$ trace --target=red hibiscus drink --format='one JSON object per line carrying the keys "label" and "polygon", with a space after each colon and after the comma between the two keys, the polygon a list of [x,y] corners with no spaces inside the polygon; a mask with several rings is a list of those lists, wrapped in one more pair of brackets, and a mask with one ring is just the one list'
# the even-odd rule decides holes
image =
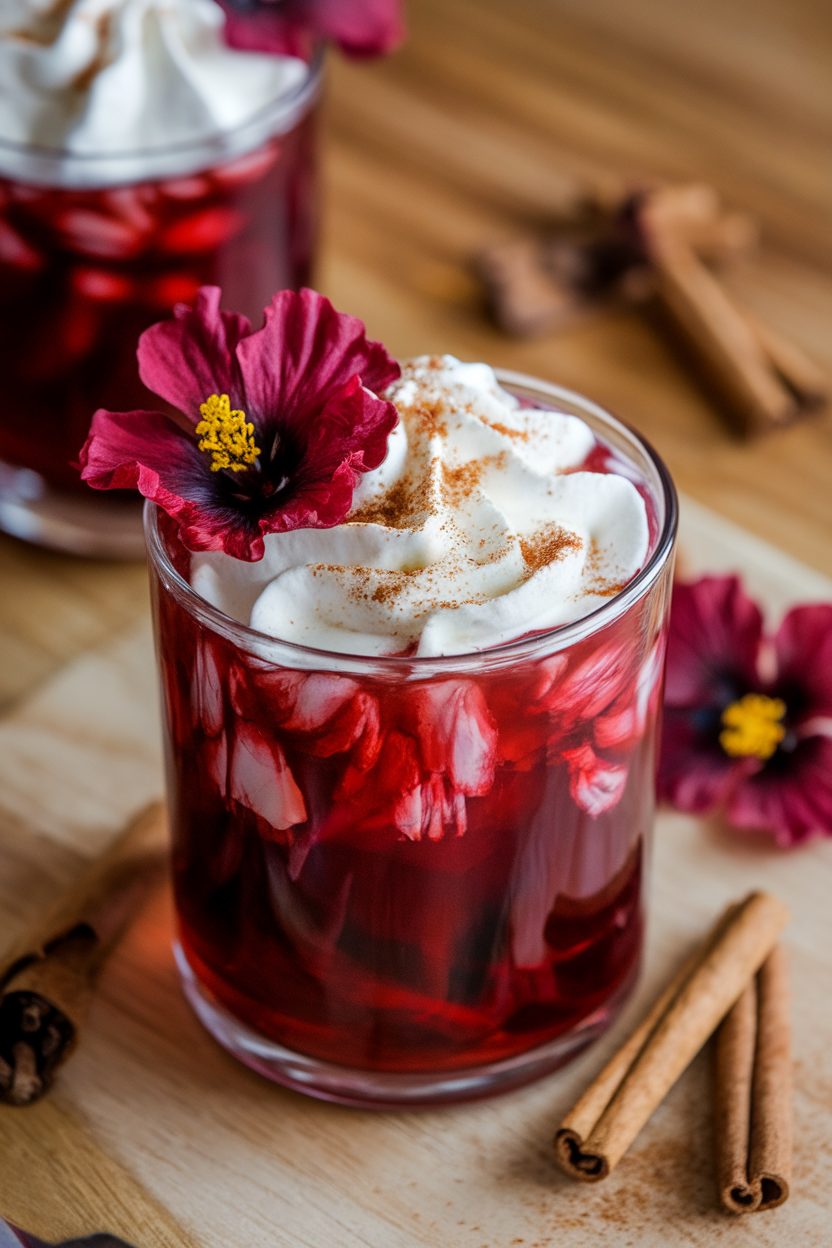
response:
{"label": "red hibiscus drink", "polygon": [[277,286],[299,287],[309,281],[315,236],[315,119],[306,102],[304,119],[244,155],[176,177],[96,189],[47,187],[0,178],[0,328],[5,346],[6,403],[0,418],[0,525],[16,534],[83,553],[138,556],[144,548],[137,500],[103,500],[89,492],[74,465],[93,410],[100,406],[148,407],[150,396],[136,373],[136,341],[143,330],[180,301],[191,302],[202,284],[220,281],[236,306],[255,316]]}
{"label": "red hibiscus drink", "polygon": [[[386,365],[344,316],[336,334],[344,362],[313,362],[329,304],[308,292],[278,296],[259,336],[226,321],[227,355],[211,364],[217,387],[187,448],[193,483],[134,459],[122,416],[101,417],[84,452],[86,477],[101,486],[140,478],[149,498],[146,515],[164,702],[180,969],[188,997],[210,1032],[241,1060],[279,1082],[343,1103],[396,1106],[470,1099],[515,1087],[558,1066],[605,1029],[633,986],[639,967],[676,507],[673,487],[661,462],[640,438],[589,401],[552,385],[444,356]],[[184,319],[143,341],[145,374],[170,402],[176,387],[164,361],[195,327]],[[356,374],[363,385],[341,384],[338,429],[362,430],[364,451],[334,447],[332,385]],[[353,488],[337,507],[335,483],[345,463],[353,466]],[[280,385],[263,381],[276,355],[283,361]],[[193,322],[217,324],[207,295]],[[304,421],[277,414],[277,390]],[[225,510],[204,505],[208,490],[224,491]],[[209,475],[196,461],[210,453],[224,465]],[[241,500],[245,481],[251,492],[230,521],[232,487]],[[179,408],[193,412],[204,378]],[[313,444],[332,458],[315,469]]]}

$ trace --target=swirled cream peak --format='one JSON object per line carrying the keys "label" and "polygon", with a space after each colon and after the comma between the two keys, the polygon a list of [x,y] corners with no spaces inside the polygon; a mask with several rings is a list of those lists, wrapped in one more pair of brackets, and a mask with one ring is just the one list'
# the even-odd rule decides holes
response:
{"label": "swirled cream peak", "polygon": [[500,388],[490,367],[443,357],[421,357],[403,365],[402,377],[385,394],[397,407],[401,421],[391,436],[386,460],[360,482],[348,520],[333,529],[304,529],[266,537],[264,560],[250,565],[214,552],[193,557],[192,586],[219,609],[271,636],[313,647],[360,655],[446,655],[487,648],[581,618],[618,592],[644,564],[649,549],[646,505],[630,480],[615,473],[580,470],[598,442],[583,420],[563,412],[526,408]]}
{"label": "swirled cream peak", "polygon": [[307,69],[301,60],[232,50],[223,42],[224,13],[213,0],[0,0],[0,140],[65,151],[77,156],[140,151],[208,138],[238,126],[304,79]]}

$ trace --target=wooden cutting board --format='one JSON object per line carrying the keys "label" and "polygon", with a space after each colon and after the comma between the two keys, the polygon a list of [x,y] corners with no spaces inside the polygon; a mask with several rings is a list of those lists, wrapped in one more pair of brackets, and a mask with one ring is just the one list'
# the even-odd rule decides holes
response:
{"label": "wooden cutting board", "polygon": [[[164,889],[150,903],[107,968],[83,1042],[46,1103],[30,1110],[0,1109],[0,1212],[51,1238],[110,1228],[145,1248],[196,1243],[218,1248],[482,1248],[740,1244],[828,1246],[832,1203],[832,944],[829,938],[832,839],[784,854],[763,837],[733,835],[716,823],[664,811],[657,821],[647,965],[636,996],[609,1035],[564,1071],[503,1099],[438,1111],[379,1113],[330,1106],[273,1086],[234,1062],[203,1031],[181,996],[170,950],[171,903]],[[781,1210],[734,1220],[717,1209],[713,1179],[706,1055],[701,1055],[650,1121],[614,1175],[599,1186],[576,1185],[556,1171],[550,1141],[560,1115],[590,1080],[683,955],[726,901],[757,885],[776,891],[794,911],[786,940],[793,963],[796,1066],[796,1152],[793,1197]],[[5,945],[162,785],[152,648],[147,626],[74,662],[0,724],[0,945]],[[682,557],[686,573],[739,570],[775,621],[791,602],[832,599],[832,582],[690,501],[683,504]]]}

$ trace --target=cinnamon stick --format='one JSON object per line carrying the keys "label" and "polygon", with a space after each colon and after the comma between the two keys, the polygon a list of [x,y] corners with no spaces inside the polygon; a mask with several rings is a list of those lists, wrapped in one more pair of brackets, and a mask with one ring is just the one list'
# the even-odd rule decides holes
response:
{"label": "cinnamon stick", "polygon": [[715,1108],[714,1121],[718,1180],[721,1200],[726,1209],[737,1214],[776,1207],[788,1198],[791,1174],[791,1061],[786,958],[781,946],[776,946],[718,1030],[715,1050]]}
{"label": "cinnamon stick", "polygon": [[743,246],[748,246],[750,224],[733,214],[718,216],[718,202],[711,187],[665,187],[642,198],[637,209],[637,224],[655,272],[655,289],[661,303],[691,351],[717,388],[741,431],[749,436],[779,427],[826,404],[830,388],[825,377],[798,347],[736,306],[716,278],[701,261],[709,252],[701,231],[709,232],[711,247],[720,231],[726,243],[734,236]]}
{"label": "cinnamon stick", "polygon": [[0,965],[0,1100],[16,1105],[29,1105],[48,1089],[57,1069],[75,1048],[100,969],[154,880],[159,876],[165,863],[166,824],[161,803],[155,803],[130,824],[123,834],[42,920],[24,934]]}
{"label": "cinnamon stick", "polygon": [[657,220],[652,220],[649,203],[642,215],[646,243],[655,271],[657,294],[665,310],[712,381],[718,388],[742,432],[749,434],[784,425],[792,421],[801,412],[798,400],[777,375],[758,336],[714,276],[697,257],[691,246]]}
{"label": "cinnamon stick", "polygon": [[799,347],[781,334],[743,309],[743,314],[767,355],[772,366],[796,397],[802,409],[808,412],[824,408],[830,396],[830,380]]}
{"label": "cinnamon stick", "polygon": [[751,1133],[749,1156],[749,1175],[752,1186],[760,1191],[759,1210],[776,1207],[788,1199],[791,1177],[792,1145],[792,1074],[789,1005],[788,969],[785,951],[778,945],[758,973],[758,1024],[752,1092]]}
{"label": "cinnamon stick", "polygon": [[557,1161],[568,1174],[585,1181],[599,1181],[611,1173],[639,1131],[724,1016],[736,1002],[751,977],[767,957],[789,918],[783,903],[768,893],[755,892],[725,913],[706,941],[702,953],[695,956],[668,988],[639,1029],[562,1122],[555,1141]]}
{"label": "cinnamon stick", "polygon": [[740,1213],[752,1210],[759,1205],[759,1196],[749,1183],[748,1168],[751,1116],[751,1095],[757,1028],[757,999],[756,980],[751,980],[717,1031],[715,1051],[715,1084],[714,1133],[718,1187],[723,1205],[732,1212]]}

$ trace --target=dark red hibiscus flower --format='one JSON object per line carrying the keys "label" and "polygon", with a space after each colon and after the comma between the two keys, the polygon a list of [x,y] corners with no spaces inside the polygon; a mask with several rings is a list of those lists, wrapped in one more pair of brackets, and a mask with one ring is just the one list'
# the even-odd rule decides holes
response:
{"label": "dark red hibiscus flower", "polygon": [[390,52],[403,40],[405,32],[401,0],[220,0],[226,11],[225,39],[229,46],[244,50],[289,55],[307,56],[311,40],[334,40],[347,54],[357,57],[374,56]]}
{"label": "dark red hibiscus flower", "polygon": [[135,488],[177,519],[184,543],[192,550],[221,550],[241,560],[262,559],[264,534],[304,527],[334,527],[346,518],[360,473],[377,467],[385,457],[388,436],[398,420],[394,405],[375,396],[400,375],[399,367],[379,343],[368,341],[361,321],[338,313],[326,298],[310,290],[278,292],[267,309],[265,327],[253,333],[246,317],[219,310],[220,289],[206,286],[199,291],[194,308],[177,305],[173,319],[153,325],[139,338],[139,373],[144,384],[182,414],[179,419],[153,411],[96,412],[80,457],[83,479],[96,489]]}
{"label": "dark red hibiscus flower", "polygon": [[736,828],[771,830],[782,847],[800,843],[817,834],[832,834],[832,604],[798,606],[788,613],[773,638],[764,636],[761,609],[746,596],[737,577],[706,577],[695,583],[675,586],[668,649],[663,739],[658,792],[680,809],[699,813],[720,807]]}

